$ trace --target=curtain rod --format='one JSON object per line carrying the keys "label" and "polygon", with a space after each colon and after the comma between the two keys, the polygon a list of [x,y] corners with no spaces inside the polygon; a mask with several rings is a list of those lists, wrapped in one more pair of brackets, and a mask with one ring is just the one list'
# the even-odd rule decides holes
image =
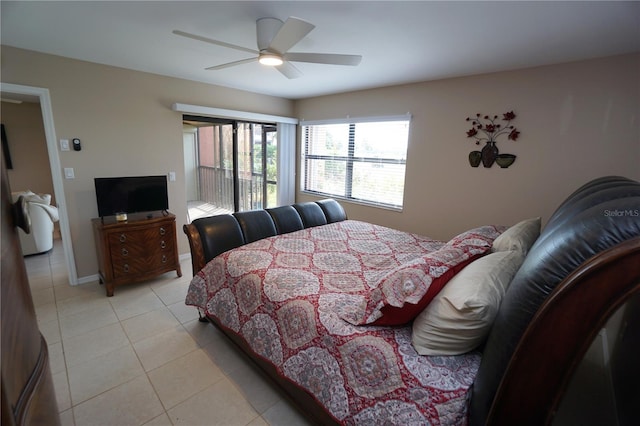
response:
{"label": "curtain rod", "polygon": [[218,117],[253,121],[260,122],[270,122],[294,124],[298,124],[298,119],[296,118],[264,114],[219,108],[218,108],[178,103],[173,103],[171,107],[172,110],[184,113]]}

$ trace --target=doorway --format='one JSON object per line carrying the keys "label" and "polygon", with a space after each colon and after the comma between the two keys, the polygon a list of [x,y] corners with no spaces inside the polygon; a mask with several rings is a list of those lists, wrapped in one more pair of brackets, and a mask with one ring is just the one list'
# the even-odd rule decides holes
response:
{"label": "doorway", "polygon": [[31,98],[38,101],[41,109],[52,177],[55,198],[57,203],[59,216],[60,230],[62,242],[69,280],[69,284],[74,285],[78,284],[77,270],[76,269],[65,197],[61,166],[57,146],[49,89],[27,86],[5,83],[1,83],[0,89],[3,97],[10,97],[14,96]]}
{"label": "doorway", "polygon": [[204,216],[272,207],[277,206],[277,163],[278,147],[277,126],[272,123],[258,123],[208,117],[203,117],[184,115],[183,120],[183,134],[188,202],[189,221]]}

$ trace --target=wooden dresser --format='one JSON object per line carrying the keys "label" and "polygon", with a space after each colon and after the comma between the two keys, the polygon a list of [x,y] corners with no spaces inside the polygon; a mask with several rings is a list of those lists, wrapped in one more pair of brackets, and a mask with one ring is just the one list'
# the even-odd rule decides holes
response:
{"label": "wooden dresser", "polygon": [[141,214],[128,214],[128,220],[119,222],[113,216],[109,217],[92,219],[93,228],[99,265],[100,281],[105,284],[107,296],[113,296],[114,288],[118,286],[143,281],[173,270],[177,272],[178,278],[182,276],[177,249],[175,215],[165,212],[153,212]]}

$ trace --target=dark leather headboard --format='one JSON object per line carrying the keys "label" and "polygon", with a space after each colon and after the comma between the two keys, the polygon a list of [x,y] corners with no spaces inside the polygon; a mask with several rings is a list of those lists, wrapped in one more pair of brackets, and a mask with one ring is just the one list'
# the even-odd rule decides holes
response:
{"label": "dark leather headboard", "polygon": [[[477,425],[491,424],[490,411],[498,390],[515,358],[529,356],[535,366],[535,357],[544,354],[521,353],[525,334],[533,318],[554,289],[584,263],[598,254],[618,245],[640,237],[640,183],[622,177],[610,176],[589,182],[570,195],[553,214],[514,278],[503,300],[484,349],[481,365],[474,383],[470,411],[470,424]],[[529,424],[544,424],[543,420],[548,413],[540,413],[541,419],[531,419]],[[572,344],[568,342],[554,342],[549,334],[549,346]],[[582,321],[584,318],[566,318],[567,321]],[[574,298],[574,304],[589,303]],[[521,383],[522,389],[528,387],[530,383]],[[557,324],[546,324],[551,329]]]}
{"label": "dark leather headboard", "polygon": [[273,208],[239,212],[195,219],[191,224],[184,225],[183,229],[189,240],[191,250],[192,264],[194,275],[211,260],[218,255],[233,248],[267,237],[339,221],[346,220],[347,216],[342,206],[336,201],[332,199],[327,199],[314,202],[309,202]]}
{"label": "dark leather headboard", "polygon": [[244,243],[246,244],[265,238],[276,235],[276,227],[271,216],[264,210],[254,210],[250,211],[246,211],[233,213],[241,228],[244,238]]}
{"label": "dark leather headboard", "polygon": [[192,222],[199,235],[203,250],[206,259],[212,259],[223,252],[239,246],[245,244],[244,236],[238,222],[234,216],[230,215],[219,215],[217,216],[206,217],[197,219]]}
{"label": "dark leather headboard", "polygon": [[305,228],[327,224],[327,219],[320,205],[314,202],[307,202],[305,203],[297,203],[292,206],[297,210],[298,214],[299,213]]}
{"label": "dark leather headboard", "polygon": [[283,234],[304,229],[304,225],[301,218],[296,209],[290,205],[267,209],[267,211],[271,216],[276,227],[277,234]]}
{"label": "dark leather headboard", "polygon": [[342,206],[330,199],[322,200],[316,202],[322,210],[326,218],[327,223],[331,223],[343,220],[346,216],[345,212]]}

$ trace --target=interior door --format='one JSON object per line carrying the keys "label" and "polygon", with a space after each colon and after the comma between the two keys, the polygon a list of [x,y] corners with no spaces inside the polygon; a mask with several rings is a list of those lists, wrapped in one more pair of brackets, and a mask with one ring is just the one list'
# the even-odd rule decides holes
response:
{"label": "interior door", "polygon": [[47,344],[39,330],[25,267],[21,252],[16,226],[26,214],[22,208],[15,209],[11,201],[11,195],[3,156],[0,160],[2,164],[1,201],[1,314],[1,409],[2,425],[59,425],[60,421],[49,364]]}

